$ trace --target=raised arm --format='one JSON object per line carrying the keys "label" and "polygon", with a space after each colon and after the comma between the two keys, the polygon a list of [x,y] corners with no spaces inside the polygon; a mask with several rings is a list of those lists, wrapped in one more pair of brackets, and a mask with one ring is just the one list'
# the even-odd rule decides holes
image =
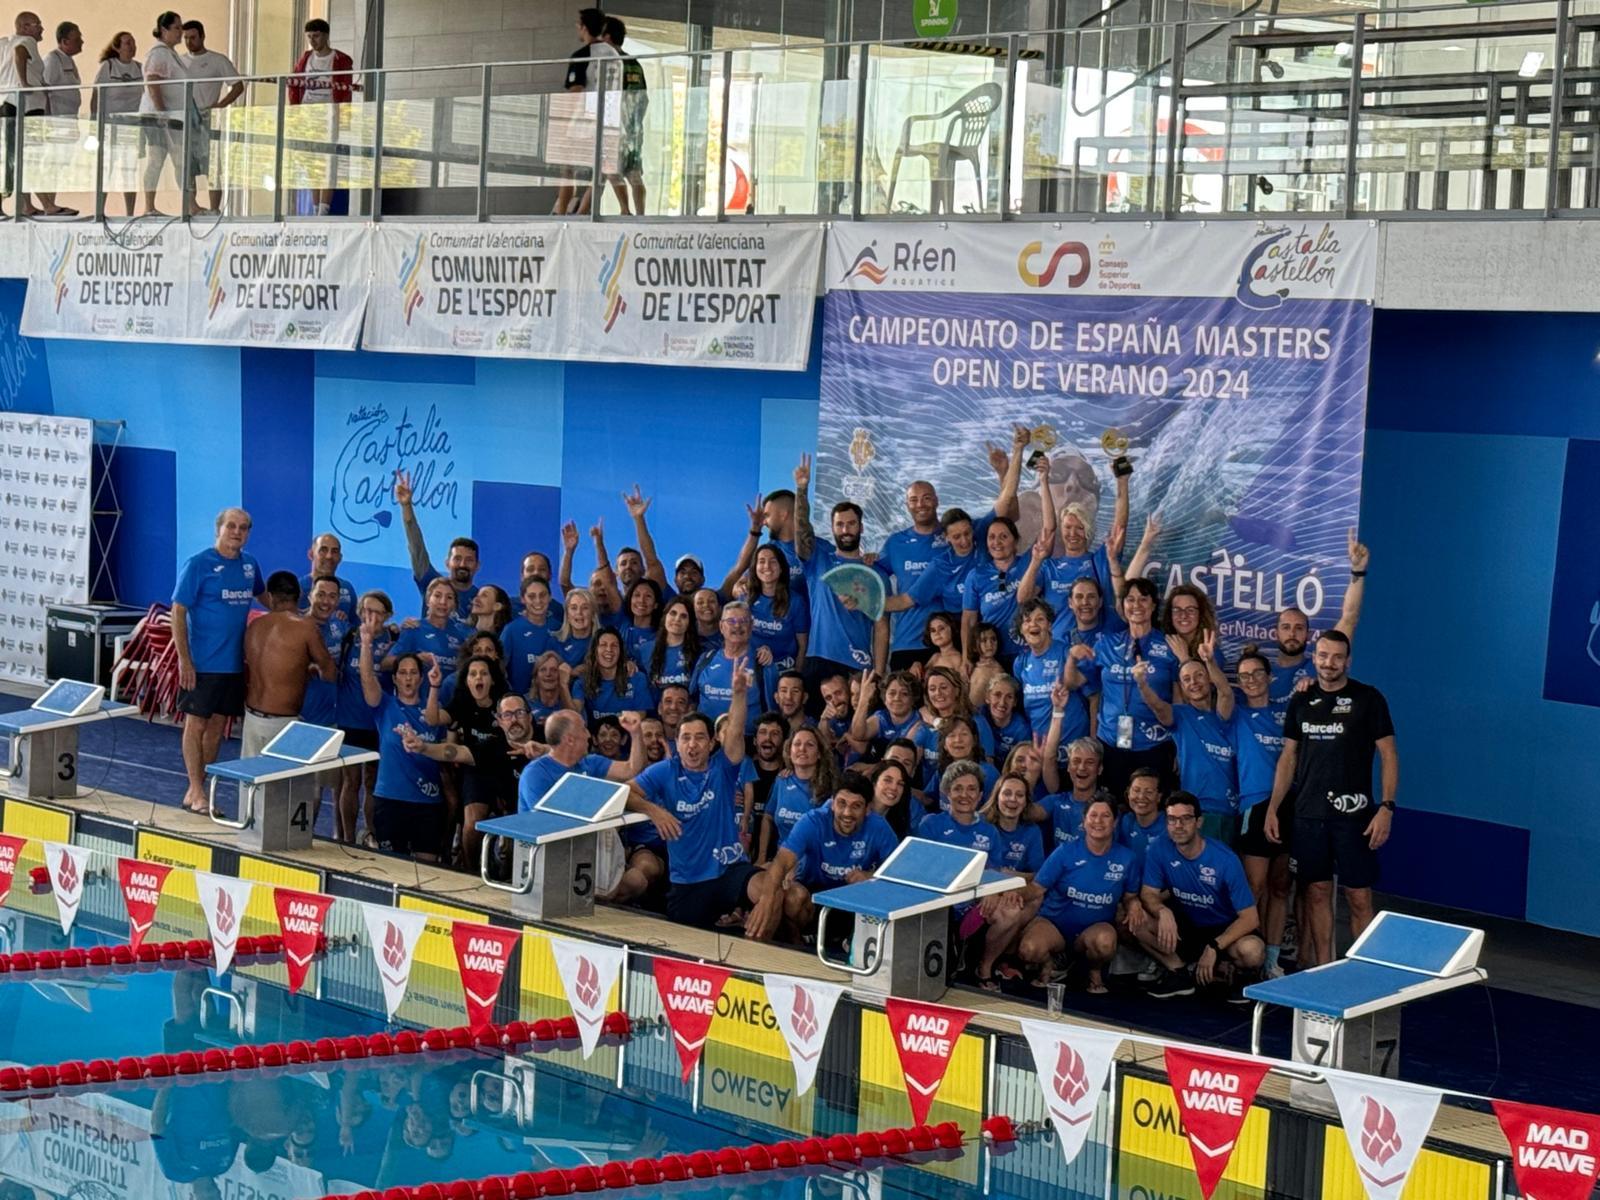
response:
{"label": "raised arm", "polygon": [[811,474],[811,455],[803,454],[793,474],[796,495],[794,507],[796,555],[804,562],[810,559],[815,543],[815,535],[811,520],[809,508],[810,503],[808,490]]}
{"label": "raised arm", "polygon": [[1005,471],[1001,478],[1000,487],[995,506],[996,515],[1016,520],[1020,513],[1018,490],[1023,462],[1023,455],[1032,433],[1021,425],[1013,426],[1013,441],[1011,454]]}
{"label": "raised arm", "polygon": [[1147,660],[1141,659],[1131,668],[1141,696],[1160,724],[1171,727],[1173,719],[1173,706],[1170,701],[1159,696],[1150,686],[1148,677],[1151,668]]}
{"label": "raised arm", "polygon": [[754,506],[746,505],[749,518],[749,530],[734,564],[723,580],[718,592],[721,599],[725,602],[731,599],[737,582],[750,568],[760,541],[763,525],[762,511],[764,499],[759,493]]}
{"label": "raised arm", "polygon": [[1042,565],[1049,555],[1050,545],[1053,536],[1042,532],[1031,548],[1029,563],[1018,583],[1016,598],[1017,604],[1021,606],[1034,599],[1038,592],[1038,574]]}
{"label": "raised arm", "polygon": [[1040,461],[1037,471],[1041,509],[1041,538],[1046,539],[1047,546],[1053,550],[1059,520],[1052,494],[1050,475],[1050,463],[1047,457]]}
{"label": "raised arm", "polygon": [[1344,596],[1341,615],[1335,627],[1349,637],[1353,638],[1360,616],[1364,595],[1366,573],[1370,559],[1370,550],[1356,539],[1356,530],[1352,528],[1347,533],[1350,570],[1350,581]]}
{"label": "raised arm", "polygon": [[573,590],[573,563],[575,552],[579,539],[579,533],[575,522],[569,521],[563,524],[561,532],[563,548],[558,571],[558,582],[564,595]]}
{"label": "raised arm", "polygon": [[640,487],[636,482],[632,494],[622,493],[622,499],[633,521],[638,547],[646,565],[646,576],[656,582],[664,591],[668,585],[664,567],[658,556],[657,549],[647,524],[646,515],[653,498],[643,497]]}
{"label": "raised arm", "polygon": [[1054,794],[1063,790],[1059,764],[1059,750],[1066,710],[1070,700],[1070,686],[1064,681],[1058,681],[1051,687],[1051,719],[1040,750],[1041,760],[1041,777],[1048,793]]}
{"label": "raised arm", "polygon": [[403,470],[396,470],[394,481],[394,495],[401,512],[413,577],[419,581],[433,573],[433,568],[421,529],[414,512],[412,483],[409,473]]}
{"label": "raised arm", "polygon": [[1216,650],[1216,633],[1208,632],[1203,635],[1198,649],[1202,663],[1206,666],[1209,677],[1215,689],[1215,705],[1218,716],[1224,721],[1231,720],[1235,707],[1235,695],[1226,675],[1217,659]]}
{"label": "raised arm", "polygon": [[423,656],[429,661],[427,680],[429,687],[429,698],[424,713],[424,718],[429,724],[437,727],[449,724],[451,719],[438,704],[444,676],[442,667],[436,655],[427,652]]}
{"label": "raised arm", "polygon": [[370,708],[382,703],[383,692],[372,661],[372,645],[377,629],[381,627],[381,619],[374,614],[370,618],[364,615],[360,631],[359,670],[364,700]]}
{"label": "raised arm", "polygon": [[1129,519],[1131,466],[1128,473],[1115,474],[1115,497],[1112,524],[1112,529],[1121,528],[1125,530]]}
{"label": "raised arm", "polygon": [[605,595],[605,607],[608,612],[621,613],[622,603],[613,568],[610,562],[604,539],[603,519],[598,517],[589,532],[594,546],[596,559],[596,573],[601,582]]}
{"label": "raised arm", "polygon": [[854,713],[846,736],[859,753],[864,753],[870,744],[873,735],[870,710],[875,680],[871,671],[864,669],[861,676]]}
{"label": "raised arm", "polygon": [[1159,511],[1154,511],[1147,517],[1141,540],[1125,573],[1125,578],[1136,578],[1143,577],[1156,544],[1163,533],[1163,524]]}
{"label": "raised arm", "polygon": [[732,679],[732,695],[726,721],[722,730],[721,741],[723,752],[730,763],[737,765],[745,758],[745,729],[748,710],[748,692],[754,677],[747,667],[747,660],[742,658],[733,664]]}

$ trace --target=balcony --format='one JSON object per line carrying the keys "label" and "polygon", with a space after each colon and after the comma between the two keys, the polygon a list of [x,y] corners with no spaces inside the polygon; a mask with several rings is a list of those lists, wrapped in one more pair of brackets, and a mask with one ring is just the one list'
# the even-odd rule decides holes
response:
{"label": "balcony", "polygon": [[1286,213],[1337,216],[1559,216],[1600,206],[1600,7],[1583,0],[1282,14],[1276,0],[1241,0],[1228,10],[1184,0],[1181,21],[1140,23],[1127,0],[1114,0],[1073,28],[985,37],[968,42],[801,44],[639,57],[646,90],[627,90],[616,60],[596,60],[593,91],[565,91],[566,59],[359,72],[348,104],[297,104],[305,77],[250,77],[237,103],[201,114],[190,81],[169,119],[127,112],[130,85],[112,85],[80,116],[25,114],[17,94],[3,132],[20,165],[20,186],[113,222],[141,209],[153,144],[165,140],[172,160],[155,178],[157,209],[174,215],[216,197],[229,218],[283,221],[318,215],[319,202],[348,219],[485,221],[550,217],[605,221],[629,214],[657,220],[1162,218],[1249,218]]}

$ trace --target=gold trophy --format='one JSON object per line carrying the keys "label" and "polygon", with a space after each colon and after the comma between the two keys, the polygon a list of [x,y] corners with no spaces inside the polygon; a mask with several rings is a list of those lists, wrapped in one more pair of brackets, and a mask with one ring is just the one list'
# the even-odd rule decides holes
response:
{"label": "gold trophy", "polygon": [[1113,426],[1105,430],[1101,435],[1100,442],[1103,451],[1112,458],[1112,469],[1115,477],[1123,477],[1131,474],[1133,469],[1132,463],[1126,452],[1129,446],[1129,439]]}

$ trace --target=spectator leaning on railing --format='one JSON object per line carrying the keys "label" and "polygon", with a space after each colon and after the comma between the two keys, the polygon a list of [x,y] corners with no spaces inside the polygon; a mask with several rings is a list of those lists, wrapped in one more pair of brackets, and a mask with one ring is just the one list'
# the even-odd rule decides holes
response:
{"label": "spectator leaning on railing", "polygon": [[292,105],[329,105],[327,126],[321,133],[330,149],[327,161],[328,186],[313,188],[314,204],[312,215],[323,216],[331,214],[335,189],[332,185],[337,169],[337,158],[330,152],[337,139],[340,117],[339,105],[351,103],[356,86],[353,77],[354,64],[351,56],[330,46],[331,28],[327,20],[311,19],[304,26],[308,47],[297,60],[287,84],[287,101]]}
{"label": "spectator leaning on railing", "polygon": [[[121,192],[124,198],[126,216],[133,216],[138,182],[138,138],[135,129],[127,122],[128,114],[138,113],[142,92],[143,69],[136,57],[137,43],[131,32],[118,31],[99,56],[100,67],[94,78],[89,101],[91,118],[97,118],[102,107],[105,115],[105,174],[103,184],[106,193]],[[120,83],[128,86],[105,86]]]}
{"label": "spectator leaning on railing", "polygon": [[[5,191],[8,195],[16,190],[16,118],[19,104],[24,115],[42,114],[46,109],[45,93],[29,88],[41,88],[45,82],[44,63],[38,48],[38,41],[43,33],[43,24],[36,13],[24,11],[17,14],[14,24],[14,35],[0,42],[0,95],[5,97],[0,104],[0,123],[4,124],[5,156]],[[63,217],[79,215],[75,211],[58,206],[53,193],[34,192],[39,207],[30,206],[25,195],[17,196],[18,215]]]}

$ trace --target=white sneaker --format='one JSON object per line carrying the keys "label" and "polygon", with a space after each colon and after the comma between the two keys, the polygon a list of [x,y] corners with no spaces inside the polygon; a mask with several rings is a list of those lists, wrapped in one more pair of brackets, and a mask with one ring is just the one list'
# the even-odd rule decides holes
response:
{"label": "white sneaker", "polygon": [[1262,968],[1262,979],[1267,980],[1276,979],[1284,977],[1286,973],[1281,965],[1273,964]]}

